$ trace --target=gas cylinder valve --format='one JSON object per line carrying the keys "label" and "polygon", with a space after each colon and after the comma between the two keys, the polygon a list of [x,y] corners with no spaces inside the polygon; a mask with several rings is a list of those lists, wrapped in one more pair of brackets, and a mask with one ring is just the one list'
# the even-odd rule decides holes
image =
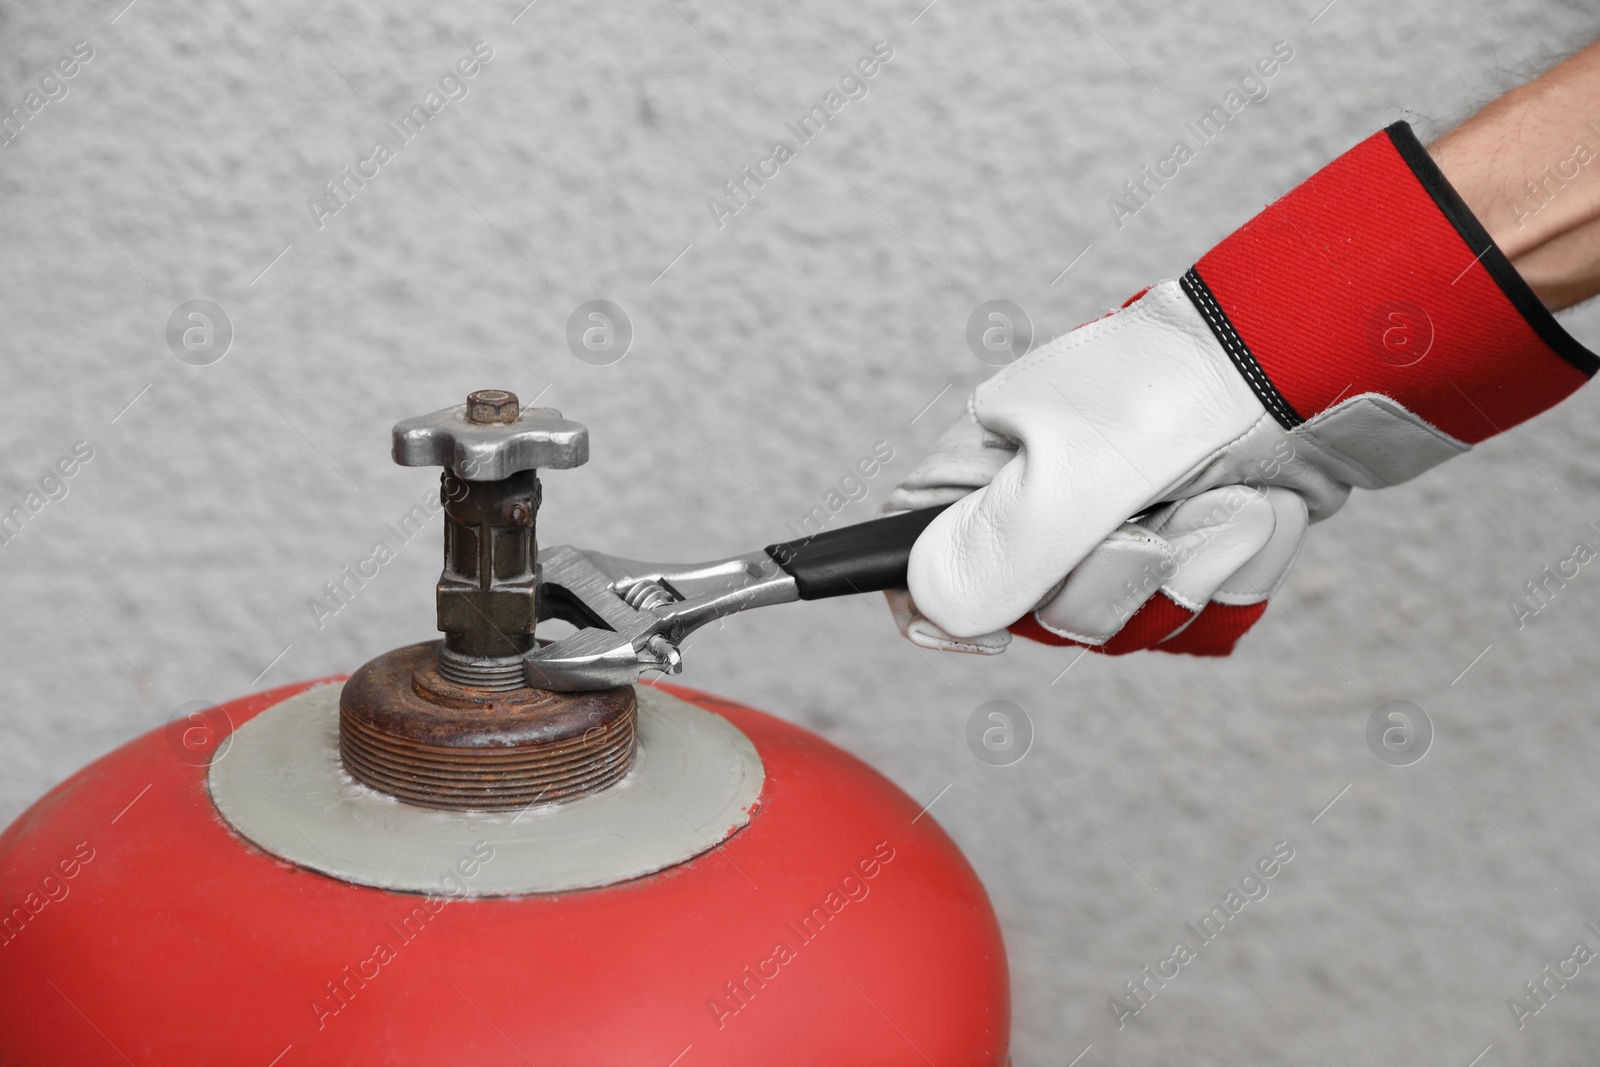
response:
{"label": "gas cylinder valve", "polygon": [[538,590],[536,519],[542,496],[537,468],[574,468],[588,461],[588,429],[550,408],[521,409],[516,395],[505,390],[481,390],[470,394],[465,404],[400,422],[393,430],[393,459],[404,466],[441,466],[441,501],[445,515],[444,568],[437,586],[437,625],[445,637],[438,654],[439,674],[450,681],[491,690],[510,690],[525,686],[521,659],[534,645]]}
{"label": "gas cylinder valve", "polygon": [[393,428],[393,459],[404,466],[440,466],[444,529],[443,567],[436,589],[436,621],[444,639],[387,652],[360,668],[343,688],[340,711],[340,751],[347,771],[364,783],[414,804],[445,808],[504,809],[586,796],[619,780],[632,765],[636,747],[636,700],[631,686],[600,686],[559,694],[527,685],[524,658],[536,645],[540,579],[536,530],[541,493],[538,469],[576,468],[588,460],[588,430],[550,408],[522,408],[513,392],[491,389],[472,393],[463,404],[402,421]]}

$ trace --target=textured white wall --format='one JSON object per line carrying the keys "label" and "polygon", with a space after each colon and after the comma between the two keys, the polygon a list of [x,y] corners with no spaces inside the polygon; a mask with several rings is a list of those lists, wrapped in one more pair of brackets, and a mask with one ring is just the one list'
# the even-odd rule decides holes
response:
{"label": "textured white wall", "polygon": [[[592,428],[593,463],[547,476],[541,537],[667,560],[731,553],[772,541],[880,438],[898,457],[839,521],[867,517],[986,372],[962,340],[967,314],[985,298],[1013,299],[1051,336],[1187,263],[1338,150],[1404,113],[1428,135],[1590,32],[1593,17],[1577,2],[1175,4],[906,2],[578,5],[557,0],[381,5],[151,0],[0,7],[0,98],[8,110],[78,39],[96,55],[0,156],[0,506],[15,502],[80,439],[94,457],[1,553],[0,822],[87,761],[164,721],[177,705],[351,669],[385,648],[430,636],[436,534],[412,544],[319,632],[306,602],[431,486],[431,475],[389,463],[388,426],[488,385],[537,395]],[[982,873],[1005,925],[1015,981],[1017,1063],[1155,1063],[1461,1063],[1580,1063],[1600,1036],[1600,975],[1587,968],[1519,1033],[1505,1001],[1600,921],[1593,684],[1600,575],[1588,567],[1520,634],[1507,601],[1580,538],[1600,546],[1600,434],[1589,394],[1409,486],[1356,499],[1313,536],[1278,606],[1227,663],[1143,655],[1110,661],[1021,646],[993,661],[920,654],[896,635],[876,600],[797,605],[741,618],[695,642],[686,680],[799,721],[874,762],[933,809]],[[319,232],[304,202],[481,38],[495,57],[456,100]],[[1119,1033],[1107,1003],[1280,838],[1296,857],[1235,923]],[[1105,201],[1281,39],[1296,56],[1229,128],[1120,231]],[[895,57],[747,208],[718,229],[705,202],[880,39]],[[1380,765],[1363,740],[1371,709],[1395,697],[1419,702],[1438,730],[1432,753],[1407,769]],[[1005,770],[980,764],[964,742],[968,714],[993,697],[1020,703],[1037,730],[1029,756]],[[237,329],[231,352],[207,368],[180,364],[163,340],[169,312],[194,297],[218,302]],[[589,367],[565,349],[567,314],[597,296],[627,309],[637,338],[621,364]],[[1600,319],[1580,311],[1573,330],[1600,340]]]}

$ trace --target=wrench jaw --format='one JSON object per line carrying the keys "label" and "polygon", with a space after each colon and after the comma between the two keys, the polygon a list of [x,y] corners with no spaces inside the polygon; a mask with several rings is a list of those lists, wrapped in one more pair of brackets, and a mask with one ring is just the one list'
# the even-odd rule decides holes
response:
{"label": "wrench jaw", "polygon": [[540,558],[540,618],[565,620],[580,629],[550,644],[538,644],[524,656],[524,676],[531,687],[564,693],[609,688],[635,683],[644,671],[653,669],[671,673],[681,670],[681,655],[660,632],[663,622],[641,604],[637,606],[617,590],[630,588],[625,570],[609,557],[561,545]]}
{"label": "wrench jaw", "polygon": [[587,627],[548,645],[538,647],[524,657],[525,676],[530,687],[559,692],[572,692],[603,689],[632,684],[646,671],[655,670],[672,675],[682,670],[681,653],[659,634],[648,635],[642,648],[636,649],[628,635],[596,627]]}
{"label": "wrench jaw", "polygon": [[560,546],[540,555],[539,617],[561,619],[581,629],[548,645],[538,645],[524,656],[525,675],[530,687],[569,692],[632,684],[647,670],[675,676],[683,670],[679,644],[694,630],[711,621],[748,608],[798,600],[796,583],[762,551],[703,564],[651,564]]}

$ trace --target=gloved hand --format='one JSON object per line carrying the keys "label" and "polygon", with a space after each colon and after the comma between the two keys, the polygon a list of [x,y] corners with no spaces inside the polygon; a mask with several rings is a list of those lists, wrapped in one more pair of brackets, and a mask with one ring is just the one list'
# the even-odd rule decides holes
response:
{"label": "gloved hand", "polygon": [[[1113,532],[1082,560],[1040,609],[1012,626],[1011,631],[1048,644],[1083,645],[1114,656],[1145,649],[1213,656],[1229,655],[1237,638],[1259,618],[1298,554],[1308,518],[1302,497],[1289,489],[1229,486],[1157,508]],[[1004,631],[972,638],[954,638],[921,616],[905,590],[887,593],[899,627],[916,644],[938,650],[993,654],[1004,650],[1011,636]]]}
{"label": "gloved hand", "polygon": [[[1179,280],[1159,283],[1117,310],[1029,353],[982,384],[933,452],[888,499],[891,511],[957,501],[928,527],[911,552],[907,594],[890,596],[903,630],[921,645],[999,652],[1006,630],[1114,651],[1135,647],[1227,651],[1233,638],[1182,639],[1216,608],[1262,605],[1292,561],[1303,529],[1294,497],[1312,523],[1336,512],[1352,488],[1395,485],[1552,406],[1589,379],[1600,361],[1562,330],[1471,214],[1403,121],[1361,143],[1224,240]],[[1131,615],[1125,588],[1141,557],[1177,560]],[[1261,502],[1218,524],[1200,499],[1254,487]],[[1261,613],[1233,612],[1234,638]]]}

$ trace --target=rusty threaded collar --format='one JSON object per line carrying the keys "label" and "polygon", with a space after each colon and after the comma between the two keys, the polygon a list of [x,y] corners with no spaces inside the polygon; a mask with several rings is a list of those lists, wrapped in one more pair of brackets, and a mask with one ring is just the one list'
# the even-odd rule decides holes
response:
{"label": "rusty threaded collar", "polygon": [[364,664],[345,684],[340,701],[340,754],[348,773],[371,787],[417,805],[460,810],[508,810],[583,796],[611,786],[629,771],[636,752],[636,699],[631,686],[582,693],[556,693],[526,688],[510,691],[492,691],[459,685],[439,677],[437,667],[438,640],[392,650]]}

